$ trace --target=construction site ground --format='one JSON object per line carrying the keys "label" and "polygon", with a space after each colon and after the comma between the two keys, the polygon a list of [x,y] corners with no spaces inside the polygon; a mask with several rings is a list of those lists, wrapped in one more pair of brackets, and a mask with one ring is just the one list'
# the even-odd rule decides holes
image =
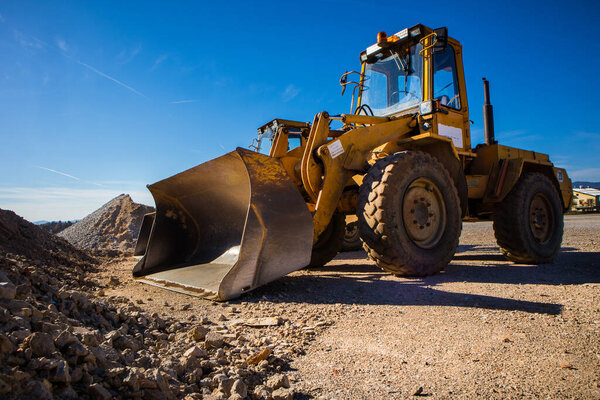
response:
{"label": "construction site ground", "polygon": [[443,273],[426,278],[410,279],[395,277],[380,270],[361,251],[342,253],[325,267],[299,271],[227,303],[217,303],[144,285],[130,277],[135,258],[116,260],[103,266],[101,276],[114,285],[103,294],[127,296],[149,311],[185,320],[206,316],[226,323],[240,318],[279,317],[288,320],[299,335],[275,328],[264,328],[265,343],[275,344],[294,339],[305,354],[292,359],[287,373],[298,398],[348,399],[455,398],[557,398],[600,399],[600,215],[565,216],[565,230],[562,249],[555,263],[541,266],[518,265],[505,260],[495,243],[491,222],[465,223],[457,255]]}

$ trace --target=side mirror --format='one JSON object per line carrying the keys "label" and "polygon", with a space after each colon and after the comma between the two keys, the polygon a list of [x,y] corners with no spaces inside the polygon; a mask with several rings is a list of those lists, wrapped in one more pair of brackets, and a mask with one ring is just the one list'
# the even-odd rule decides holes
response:
{"label": "side mirror", "polygon": [[341,77],[339,82],[342,87],[342,91],[341,93],[342,97],[344,95],[347,83],[347,81],[348,71],[346,71]]}
{"label": "side mirror", "polygon": [[446,52],[445,51],[447,46],[448,38],[448,28],[446,27],[442,27],[440,28],[434,29],[434,33],[436,34],[436,41],[434,45],[433,44],[432,52],[433,54]]}
{"label": "side mirror", "polygon": [[[346,71],[340,78],[339,82],[342,87],[342,96],[344,95],[345,91],[347,85],[352,84],[358,86],[360,86],[360,79],[361,75],[359,72],[355,71]],[[353,81],[348,81],[348,76],[351,74],[357,74],[359,77],[359,82]]]}

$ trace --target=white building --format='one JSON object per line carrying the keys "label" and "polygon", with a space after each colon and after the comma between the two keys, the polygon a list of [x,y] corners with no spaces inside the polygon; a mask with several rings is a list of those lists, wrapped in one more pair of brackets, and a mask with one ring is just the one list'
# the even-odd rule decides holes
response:
{"label": "white building", "polygon": [[573,188],[573,200],[572,204],[571,211],[588,212],[596,212],[600,211],[600,190],[593,188],[578,188]]}

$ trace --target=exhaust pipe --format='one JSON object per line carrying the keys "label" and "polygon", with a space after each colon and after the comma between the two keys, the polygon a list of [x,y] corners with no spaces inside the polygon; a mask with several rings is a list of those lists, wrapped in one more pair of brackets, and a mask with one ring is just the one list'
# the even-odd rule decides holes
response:
{"label": "exhaust pipe", "polygon": [[493,112],[493,107],[490,103],[489,86],[489,82],[485,77],[482,78],[484,87],[484,99],[483,112],[484,132],[485,144],[488,145],[496,144],[497,142],[495,139],[494,129]]}

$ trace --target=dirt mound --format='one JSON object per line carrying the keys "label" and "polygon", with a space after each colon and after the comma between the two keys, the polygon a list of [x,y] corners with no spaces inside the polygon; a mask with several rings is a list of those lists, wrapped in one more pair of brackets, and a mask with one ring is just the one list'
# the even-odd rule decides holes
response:
{"label": "dirt mound", "polygon": [[[179,321],[174,318],[144,311],[123,296],[105,297],[104,290],[119,284],[117,277],[106,280],[99,279],[94,265],[87,261],[84,253],[63,240],[55,237],[9,211],[0,210],[0,398],[71,399],[83,398],[102,399],[121,398],[170,399],[183,398],[191,400],[205,398],[242,400],[252,393],[253,398],[274,398],[291,400],[293,396],[288,378],[279,373],[288,362],[278,356],[260,332],[252,333],[242,325],[222,326],[225,317],[212,321],[207,318]],[[258,326],[279,326],[284,322],[276,318],[268,318]]]}
{"label": "dirt mound", "polygon": [[24,256],[38,264],[43,263],[51,265],[66,264],[70,264],[74,262],[81,262],[88,263],[96,261],[83,251],[75,248],[65,240],[49,233],[19,216],[12,211],[0,209],[0,253],[12,253]]}
{"label": "dirt mound", "polygon": [[126,194],[121,194],[104,205],[86,217],[57,234],[80,249],[104,251],[115,251],[131,254],[134,249],[144,215],[154,211],[154,207],[134,203],[130,196]]}

